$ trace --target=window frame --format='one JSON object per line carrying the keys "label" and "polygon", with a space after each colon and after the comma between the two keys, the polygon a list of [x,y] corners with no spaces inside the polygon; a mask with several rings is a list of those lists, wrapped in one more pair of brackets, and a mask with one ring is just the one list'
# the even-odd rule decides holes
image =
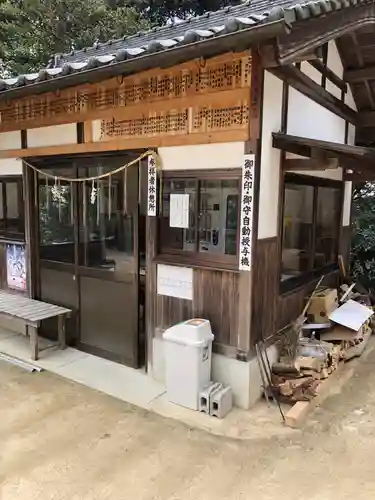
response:
{"label": "window frame", "polygon": [[[285,173],[283,180],[281,213],[279,229],[280,233],[279,268],[279,290],[281,294],[287,293],[324,275],[338,270],[338,259],[342,225],[342,219],[344,195],[344,182],[307,175],[292,173]],[[318,268],[313,267],[308,271],[282,281],[281,279],[282,273],[282,256],[284,240],[283,234],[284,222],[285,188],[286,184],[292,184],[310,186],[314,188],[313,198],[312,221],[312,243],[309,252],[309,261],[313,264],[315,255],[316,243],[316,230],[318,199],[318,191],[320,187],[336,188],[339,192],[339,208],[336,224],[337,224],[338,234],[335,251],[336,256],[335,261]]]}
{"label": "window frame", "polygon": [[198,231],[199,225],[198,221],[200,198],[200,194],[199,183],[207,180],[216,180],[220,181],[231,180],[235,180],[239,182],[239,206],[237,220],[236,255],[220,255],[196,251],[192,252],[172,248],[166,249],[161,249],[160,234],[160,223],[162,207],[159,207],[157,218],[157,249],[156,260],[160,262],[191,265],[192,266],[202,266],[232,270],[238,270],[239,249],[240,235],[240,209],[242,190],[241,184],[242,172],[242,168],[234,168],[232,169],[214,169],[174,170],[162,171],[160,179],[159,189],[162,189],[163,181],[167,179],[170,180],[190,180],[196,182],[198,188],[195,203],[196,228],[197,228],[196,240],[197,248],[199,240]]}
{"label": "window frame", "polygon": [[[25,241],[25,211],[23,195],[23,180],[22,175],[0,176],[0,188],[2,191],[2,200],[3,218],[5,226],[4,228],[0,228],[0,239],[8,239],[12,241]],[[19,214],[17,219],[20,225],[24,229],[21,231],[8,230],[8,220],[7,215],[8,211],[7,198],[7,191],[6,184],[16,184],[17,188],[17,205]]]}

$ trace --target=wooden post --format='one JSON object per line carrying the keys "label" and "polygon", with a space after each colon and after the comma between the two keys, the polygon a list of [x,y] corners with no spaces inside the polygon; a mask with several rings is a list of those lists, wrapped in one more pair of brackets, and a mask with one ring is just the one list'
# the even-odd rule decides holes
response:
{"label": "wooden post", "polygon": [[61,349],[65,349],[66,347],[66,317],[65,315],[61,315],[59,316],[58,317],[58,340],[59,348]]}
{"label": "wooden post", "polygon": [[35,361],[38,360],[39,356],[38,337],[38,328],[34,326],[28,326],[28,330],[30,335],[31,359]]}
{"label": "wooden post", "polygon": [[[250,92],[250,140],[245,143],[244,154],[255,154],[255,181],[253,223],[252,246],[252,267],[257,264],[253,261],[256,254],[257,226],[259,197],[260,167],[260,139],[261,121],[262,115],[261,110],[263,90],[263,67],[259,55],[256,50],[252,50],[252,70]],[[239,283],[238,329],[237,358],[245,360],[249,357],[251,346],[252,301],[252,293],[253,271],[240,271]]]}

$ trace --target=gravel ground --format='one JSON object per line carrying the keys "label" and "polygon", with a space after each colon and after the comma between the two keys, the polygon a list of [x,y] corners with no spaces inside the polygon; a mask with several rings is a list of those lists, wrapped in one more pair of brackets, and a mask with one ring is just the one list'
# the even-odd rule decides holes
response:
{"label": "gravel ground", "polygon": [[312,416],[303,432],[295,431],[292,436],[275,438],[266,436],[249,441],[237,441],[216,437],[136,408],[48,373],[30,374],[4,363],[0,364],[0,500],[93,500],[194,499],[203,500],[240,499],[337,500],[371,500],[375,495],[374,453],[375,419],[375,350],[371,350],[360,361],[353,376],[339,393],[330,397]]}

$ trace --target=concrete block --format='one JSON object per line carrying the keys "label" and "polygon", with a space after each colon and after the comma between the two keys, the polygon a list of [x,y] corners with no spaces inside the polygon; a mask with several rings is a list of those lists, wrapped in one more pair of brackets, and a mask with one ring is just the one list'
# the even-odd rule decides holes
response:
{"label": "concrete block", "polygon": [[232,408],[233,404],[233,396],[231,387],[227,386],[228,387],[222,387],[216,390],[211,394],[210,403],[210,415],[219,418],[224,418],[229,412]]}
{"label": "concrete block", "polygon": [[219,383],[211,382],[209,385],[202,390],[199,396],[199,410],[200,412],[204,412],[208,414],[210,414],[210,409],[211,397],[213,393],[222,387],[223,386]]}

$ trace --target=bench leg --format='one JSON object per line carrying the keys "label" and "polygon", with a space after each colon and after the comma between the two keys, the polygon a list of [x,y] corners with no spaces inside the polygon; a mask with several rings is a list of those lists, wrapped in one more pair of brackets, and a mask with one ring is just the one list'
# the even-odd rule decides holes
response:
{"label": "bench leg", "polygon": [[66,347],[66,320],[65,316],[58,316],[58,338],[59,348],[61,349],[65,349]]}
{"label": "bench leg", "polygon": [[32,360],[36,361],[39,357],[38,338],[38,329],[35,327],[30,326],[29,325],[28,330],[30,336],[31,356]]}

